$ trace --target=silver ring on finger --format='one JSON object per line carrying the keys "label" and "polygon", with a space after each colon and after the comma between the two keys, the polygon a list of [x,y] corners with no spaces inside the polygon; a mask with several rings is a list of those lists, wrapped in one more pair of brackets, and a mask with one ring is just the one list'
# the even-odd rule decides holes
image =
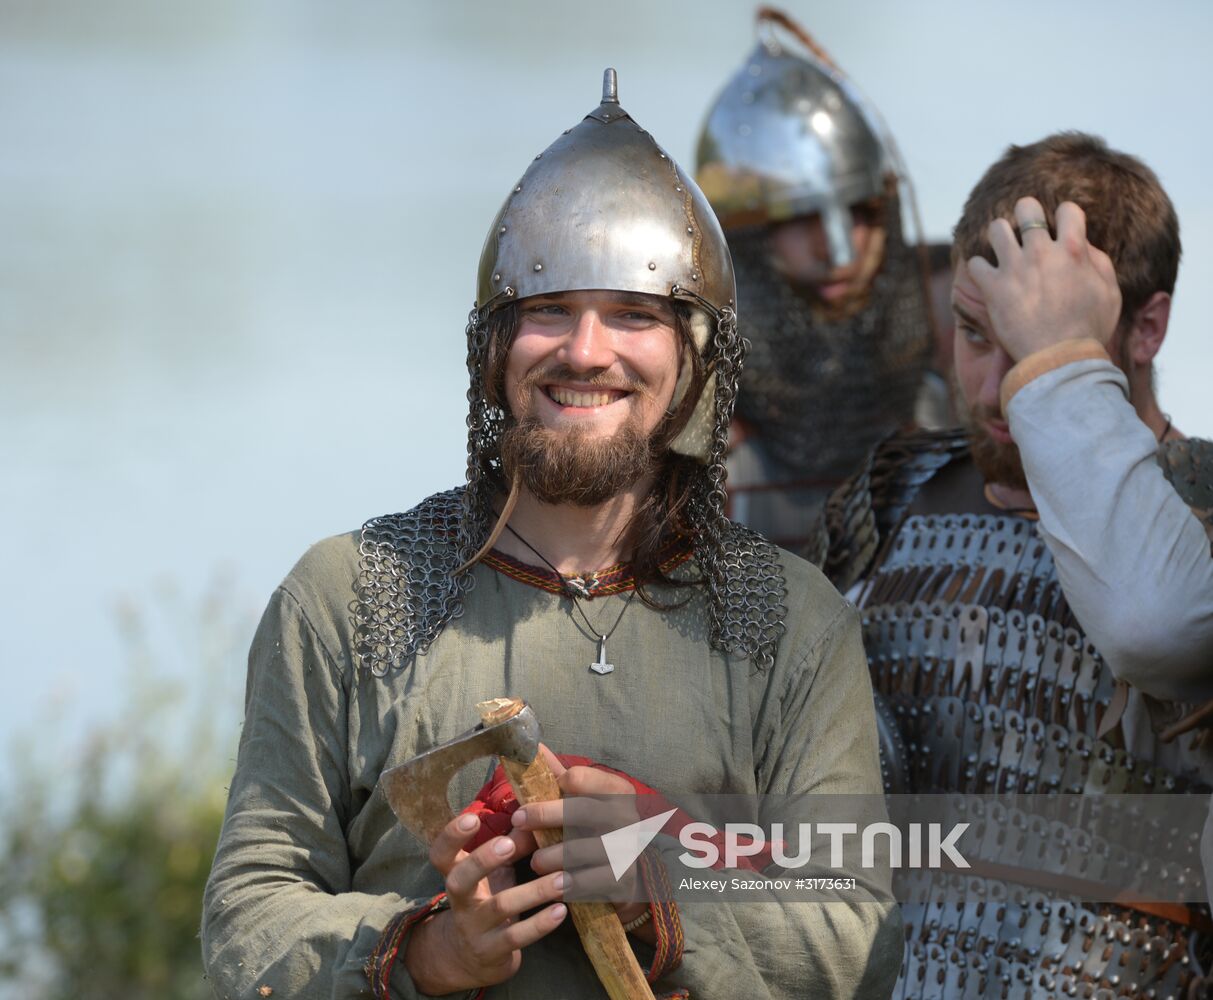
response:
{"label": "silver ring on finger", "polygon": [[1019,225],[1019,232],[1021,237],[1029,231],[1037,229],[1048,230],[1049,228],[1048,223],[1044,220],[1033,220]]}

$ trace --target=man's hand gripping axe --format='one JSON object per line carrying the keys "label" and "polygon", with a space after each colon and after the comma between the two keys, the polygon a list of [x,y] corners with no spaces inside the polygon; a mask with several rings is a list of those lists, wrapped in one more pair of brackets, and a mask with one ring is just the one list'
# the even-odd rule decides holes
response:
{"label": "man's hand gripping axe", "polygon": [[[555,776],[539,751],[541,729],[529,706],[518,699],[501,698],[479,704],[483,722],[466,733],[382,774],[381,781],[388,802],[402,824],[428,844],[454,818],[447,795],[450,779],[467,764],[481,757],[499,756],[520,805],[562,797]],[[653,994],[631,948],[614,908],[606,902],[573,902],[567,903],[583,946],[611,1000],[653,1000]],[[542,829],[534,832],[540,848],[562,842],[563,831]]]}

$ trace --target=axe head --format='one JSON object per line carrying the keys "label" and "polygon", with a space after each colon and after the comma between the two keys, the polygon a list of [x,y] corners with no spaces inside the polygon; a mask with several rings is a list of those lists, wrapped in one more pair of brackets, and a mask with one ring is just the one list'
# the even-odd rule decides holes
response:
{"label": "axe head", "polygon": [[460,736],[438,746],[405,763],[383,772],[380,781],[389,804],[402,825],[428,844],[454,818],[448,799],[448,787],[453,776],[466,765],[480,758],[498,755],[528,765],[538,753],[541,734],[539,725],[528,704],[510,719],[491,725],[479,725]]}

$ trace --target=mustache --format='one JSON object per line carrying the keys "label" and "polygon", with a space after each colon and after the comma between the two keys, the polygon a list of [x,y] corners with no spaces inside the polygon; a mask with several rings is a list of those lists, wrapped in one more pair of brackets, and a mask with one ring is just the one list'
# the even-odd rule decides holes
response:
{"label": "mustache", "polygon": [[651,396],[652,392],[645,380],[636,377],[618,376],[602,371],[587,375],[583,372],[576,372],[571,367],[562,364],[534,370],[526,374],[519,382],[519,392],[527,393],[541,384],[549,382],[564,382],[587,386],[598,389],[622,391]]}

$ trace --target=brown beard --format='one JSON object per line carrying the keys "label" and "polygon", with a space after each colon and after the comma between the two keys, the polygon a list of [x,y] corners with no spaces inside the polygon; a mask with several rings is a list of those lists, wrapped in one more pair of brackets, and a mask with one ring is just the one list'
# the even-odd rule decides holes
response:
{"label": "brown beard", "polygon": [[972,421],[966,421],[969,430],[971,454],[974,462],[985,481],[999,484],[1020,490],[1027,490],[1028,486],[1018,448],[1014,443],[1004,444],[994,441],[985,430]]}
{"label": "brown beard", "polygon": [[975,410],[967,407],[957,379],[954,374],[951,380],[952,397],[957,407],[961,409],[961,420],[969,434],[971,456],[984,481],[1004,485],[1014,489],[1027,490],[1028,486],[1018,447],[1015,443],[1004,444],[994,441],[983,427],[983,421],[992,418],[1001,419],[1001,414],[982,408]]}
{"label": "brown beard", "polygon": [[[540,502],[555,505],[566,504],[587,507],[606,502],[658,468],[659,463],[652,453],[653,440],[642,433],[635,413],[610,437],[592,436],[588,429],[574,426],[560,431],[546,427],[532,414],[525,413],[519,420],[510,419],[502,435],[501,456],[507,483],[520,474],[522,484]],[[520,381],[514,406],[515,412],[524,412],[534,389],[547,380],[574,379],[592,386],[648,395],[649,389],[641,380],[612,378],[602,374],[580,377],[562,364],[543,371],[533,371]]]}
{"label": "brown beard", "polygon": [[593,437],[588,429],[576,427],[559,432],[546,427],[533,417],[527,417],[505,429],[500,450],[507,481],[519,473],[523,486],[540,502],[555,505],[566,504],[587,507],[602,503],[617,495],[654,470],[657,464],[650,451],[650,442],[630,420],[610,437]]}

